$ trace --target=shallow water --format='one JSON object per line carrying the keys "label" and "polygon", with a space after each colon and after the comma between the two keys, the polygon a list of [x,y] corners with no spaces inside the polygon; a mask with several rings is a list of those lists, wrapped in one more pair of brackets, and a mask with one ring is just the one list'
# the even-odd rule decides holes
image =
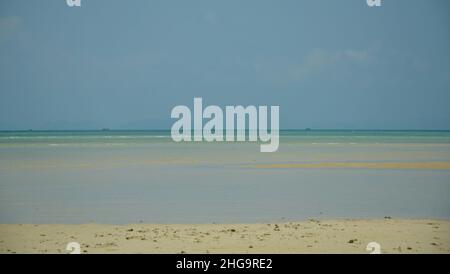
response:
{"label": "shallow water", "polygon": [[53,132],[0,132],[0,223],[84,223],[88,222],[109,223],[186,223],[261,222],[280,220],[296,220],[308,218],[364,218],[377,217],[450,218],[450,170],[402,169],[298,168],[253,168],[258,164],[272,164],[342,162],[450,162],[450,131],[317,131],[283,131],[278,152],[261,154],[258,143],[173,143],[167,131],[75,131]]}

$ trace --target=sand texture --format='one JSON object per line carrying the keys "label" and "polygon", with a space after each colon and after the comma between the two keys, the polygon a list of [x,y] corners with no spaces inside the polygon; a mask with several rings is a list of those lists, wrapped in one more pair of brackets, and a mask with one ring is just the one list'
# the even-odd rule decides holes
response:
{"label": "sand texture", "polygon": [[356,220],[312,220],[297,222],[258,224],[151,224],[113,225],[91,224],[70,225],[64,224],[0,224],[0,253],[68,253],[66,247],[69,242],[78,242],[81,247],[81,253],[371,253],[365,249],[370,242],[379,242],[381,253],[450,253],[450,220],[413,220],[384,218],[386,219]]}

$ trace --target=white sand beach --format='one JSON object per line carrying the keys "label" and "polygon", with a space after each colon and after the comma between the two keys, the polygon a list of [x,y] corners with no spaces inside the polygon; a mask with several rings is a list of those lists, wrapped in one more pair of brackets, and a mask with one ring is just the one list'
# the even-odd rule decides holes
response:
{"label": "white sand beach", "polygon": [[171,224],[167,225],[155,224],[110,225],[94,224],[69,225],[65,224],[0,224],[0,253],[68,253],[66,247],[69,242],[78,242],[81,247],[81,253],[366,253],[371,253],[366,248],[369,242],[380,243],[380,253],[450,253],[450,221],[446,220],[379,219],[349,220],[313,220],[298,222],[255,224]]}

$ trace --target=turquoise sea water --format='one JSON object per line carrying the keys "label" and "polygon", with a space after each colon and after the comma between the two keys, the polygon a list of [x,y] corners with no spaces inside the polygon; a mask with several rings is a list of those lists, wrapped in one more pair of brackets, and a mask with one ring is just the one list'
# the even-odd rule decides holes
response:
{"label": "turquoise sea water", "polygon": [[[89,143],[119,143],[124,142],[133,143],[139,143],[171,141],[170,130],[103,130],[101,131],[79,130],[77,131],[0,131],[0,144],[35,143],[55,143],[68,144],[72,143],[76,144]],[[385,130],[280,130],[280,138],[286,142],[295,141],[308,143],[323,142],[352,143],[439,143],[450,144],[450,131],[415,131],[411,130],[407,131]]]}
{"label": "turquoise sea water", "polygon": [[98,131],[0,131],[0,223],[133,223],[137,222],[160,223],[262,222],[276,220],[298,220],[308,218],[381,218],[385,216],[423,218],[450,218],[450,170],[402,169],[334,169],[330,168],[258,169],[251,166],[261,164],[322,163],[329,162],[450,162],[450,131],[362,131],[340,130],[282,130],[279,151],[272,153],[260,153],[258,144],[251,142],[240,143],[172,142],[169,131],[125,131],[105,130]]}

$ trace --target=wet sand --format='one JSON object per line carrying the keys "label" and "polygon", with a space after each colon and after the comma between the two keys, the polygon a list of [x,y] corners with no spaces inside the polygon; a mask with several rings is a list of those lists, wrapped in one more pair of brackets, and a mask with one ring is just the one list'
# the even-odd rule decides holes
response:
{"label": "wet sand", "polygon": [[256,224],[149,224],[115,225],[91,224],[70,225],[66,224],[0,224],[0,253],[68,253],[66,247],[69,242],[78,242],[81,246],[81,253],[370,253],[366,248],[369,242],[380,243],[381,253],[450,253],[450,221],[425,219],[417,220],[384,218],[386,219],[354,220],[311,220],[299,222]]}

